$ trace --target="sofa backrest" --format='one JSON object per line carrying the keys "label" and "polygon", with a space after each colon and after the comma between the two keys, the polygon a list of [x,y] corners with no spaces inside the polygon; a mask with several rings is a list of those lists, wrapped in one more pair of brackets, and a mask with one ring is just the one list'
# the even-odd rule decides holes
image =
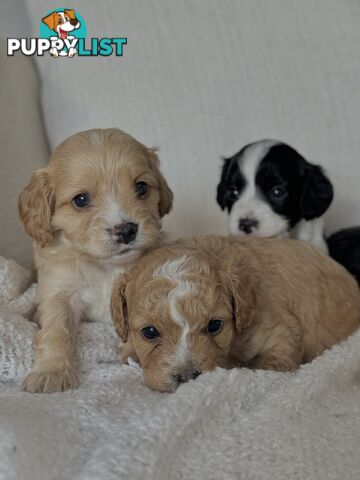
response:
{"label": "sofa backrest", "polygon": [[[222,163],[221,156],[231,155],[246,143],[262,138],[273,138],[285,141],[300,151],[309,161],[323,165],[335,185],[335,200],[327,218],[328,230],[360,222],[357,205],[360,200],[359,180],[360,136],[360,97],[359,92],[360,66],[358,47],[360,43],[359,2],[330,0],[154,0],[108,0],[102,3],[90,0],[71,2],[71,7],[81,14],[87,25],[87,37],[128,37],[123,57],[53,58],[48,55],[36,58],[42,84],[42,103],[46,128],[52,148],[73,132],[89,128],[116,126],[128,132],[146,144],[159,146],[163,170],[175,194],[175,208],[166,220],[165,227],[173,237],[209,232],[226,233],[226,218],[215,202],[215,191]],[[46,0],[26,0],[34,36],[38,36],[41,20],[51,8]]]}

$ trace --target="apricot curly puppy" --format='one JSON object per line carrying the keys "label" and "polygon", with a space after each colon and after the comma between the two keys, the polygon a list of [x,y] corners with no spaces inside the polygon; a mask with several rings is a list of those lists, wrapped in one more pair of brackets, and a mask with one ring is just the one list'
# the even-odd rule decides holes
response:
{"label": "apricot curly puppy", "polygon": [[296,240],[266,239],[240,239],[211,236],[203,236],[159,248],[143,257],[132,270],[117,281],[113,291],[111,307],[113,319],[118,333],[125,343],[123,350],[124,359],[130,356],[138,359],[144,371],[145,380],[150,387],[162,391],[173,391],[179,384],[216,367],[230,368],[235,366],[288,371],[298,368],[301,363],[310,361],[325,350],[354,332],[360,324],[360,296],[356,281],[343,267],[310,245]]}

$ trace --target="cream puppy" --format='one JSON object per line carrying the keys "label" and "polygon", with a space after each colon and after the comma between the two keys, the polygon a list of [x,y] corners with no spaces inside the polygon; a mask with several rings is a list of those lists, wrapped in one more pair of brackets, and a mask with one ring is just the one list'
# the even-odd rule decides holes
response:
{"label": "cream puppy", "polygon": [[110,319],[110,295],[115,277],[138,259],[144,251],[158,244],[161,238],[161,219],[172,207],[172,193],[159,169],[159,161],[154,149],[146,147],[130,136],[117,129],[98,129],[76,134],[64,141],[54,152],[47,167],[36,171],[19,198],[20,217],[25,230],[34,240],[35,263],[38,274],[37,316],[41,329],[35,341],[35,357],[32,372],[23,380],[23,389],[29,392],[54,392],[76,387],[78,383],[74,360],[76,330],[81,319],[95,320]]}
{"label": "cream puppy", "polygon": [[242,239],[204,236],[159,248],[143,257],[134,268],[116,282],[112,296],[111,309],[117,332],[124,341],[123,358],[136,357],[143,368],[145,380],[150,387],[160,391],[172,391],[181,383],[217,367],[229,368],[234,366],[289,371],[298,368],[301,363],[310,361],[325,350],[354,332],[360,324],[360,295],[356,282],[344,268],[310,245],[296,240],[274,239]]}

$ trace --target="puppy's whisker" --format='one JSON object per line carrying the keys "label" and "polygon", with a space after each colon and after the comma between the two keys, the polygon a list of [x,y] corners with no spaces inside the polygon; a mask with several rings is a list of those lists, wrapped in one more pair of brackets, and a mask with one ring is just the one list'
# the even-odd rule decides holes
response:
{"label": "puppy's whisker", "polygon": [[160,346],[160,343],[156,343],[158,344],[154,345],[154,347],[143,356],[146,358],[154,351],[154,350]]}

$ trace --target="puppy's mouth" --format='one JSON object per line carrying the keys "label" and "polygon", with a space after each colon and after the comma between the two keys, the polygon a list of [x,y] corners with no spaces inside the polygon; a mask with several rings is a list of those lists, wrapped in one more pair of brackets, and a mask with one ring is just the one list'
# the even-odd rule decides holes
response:
{"label": "puppy's mouth", "polygon": [[123,258],[125,262],[126,261],[130,261],[139,257],[143,251],[144,250],[139,247],[134,247],[136,246],[132,247],[126,248],[120,251],[115,252],[109,257],[116,258]]}
{"label": "puppy's mouth", "polygon": [[121,251],[116,253],[115,256],[120,256],[125,255],[130,252],[138,249],[131,248],[127,248]]}
{"label": "puppy's mouth", "polygon": [[256,238],[286,238],[288,235],[287,236],[288,232],[285,228],[285,230],[280,230],[276,232],[271,232],[269,233],[260,231],[256,232],[254,232],[251,236],[255,237]]}
{"label": "puppy's mouth", "polygon": [[64,40],[67,38],[68,34],[68,32],[59,28],[59,31],[60,37],[63,41]]}
{"label": "puppy's mouth", "polygon": [[277,237],[282,238],[286,238],[288,235],[288,229],[285,228],[274,231],[266,231],[266,228],[265,230],[260,227],[261,228],[257,227],[252,229],[247,230],[239,228],[235,233],[231,232],[230,231],[230,235],[234,236],[238,236],[244,238],[248,237],[255,238],[275,238]]}

